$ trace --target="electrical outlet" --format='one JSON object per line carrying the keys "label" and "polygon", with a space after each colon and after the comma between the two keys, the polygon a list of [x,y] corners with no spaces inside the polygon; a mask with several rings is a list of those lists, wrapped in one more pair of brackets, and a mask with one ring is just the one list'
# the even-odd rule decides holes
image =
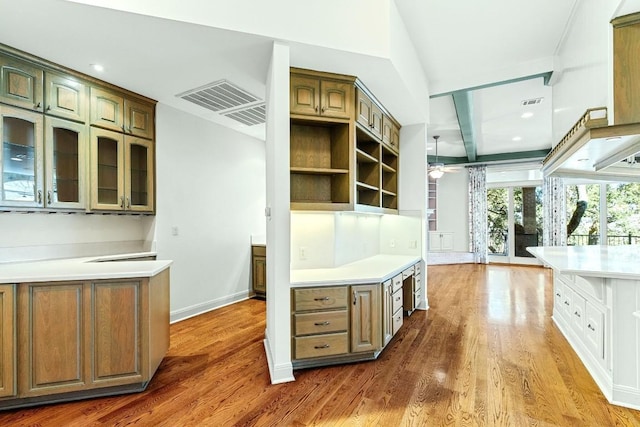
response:
{"label": "electrical outlet", "polygon": [[417,247],[417,242],[416,240],[412,240],[411,242],[410,240],[409,248],[412,249],[416,249]]}
{"label": "electrical outlet", "polygon": [[306,260],[307,252],[307,251],[306,247],[300,247],[299,250],[299,259],[302,260]]}
{"label": "electrical outlet", "polygon": [[171,235],[174,236],[178,236],[179,234],[179,230],[177,226],[172,226],[171,229]]}
{"label": "electrical outlet", "polygon": [[390,246],[391,248],[395,248],[396,244],[396,243],[395,239],[391,239],[390,242]]}

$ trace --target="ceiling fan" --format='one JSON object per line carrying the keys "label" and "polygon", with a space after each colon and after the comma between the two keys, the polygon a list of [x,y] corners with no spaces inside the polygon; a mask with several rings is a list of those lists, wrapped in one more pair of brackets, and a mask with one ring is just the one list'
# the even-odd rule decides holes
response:
{"label": "ceiling fan", "polygon": [[442,177],[445,172],[455,172],[459,169],[455,168],[448,167],[443,163],[438,161],[438,139],[441,137],[438,135],[433,136],[435,143],[436,157],[435,162],[429,163],[428,168],[429,172],[428,173],[429,176],[434,179],[438,179]]}

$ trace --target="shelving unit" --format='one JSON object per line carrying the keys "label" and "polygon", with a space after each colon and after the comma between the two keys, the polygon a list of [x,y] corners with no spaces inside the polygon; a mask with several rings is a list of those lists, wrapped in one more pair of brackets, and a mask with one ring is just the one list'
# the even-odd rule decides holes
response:
{"label": "shelving unit", "polygon": [[437,180],[432,178],[433,177],[428,176],[428,193],[427,197],[428,203],[428,209],[432,209],[433,213],[428,217],[428,230],[433,231],[437,230]]}
{"label": "shelving unit", "polygon": [[290,193],[292,208],[305,209],[315,208],[319,209],[334,210],[345,209],[341,205],[350,203],[351,184],[350,161],[350,123],[335,123],[323,121],[292,119],[290,129],[290,170],[291,174]]}

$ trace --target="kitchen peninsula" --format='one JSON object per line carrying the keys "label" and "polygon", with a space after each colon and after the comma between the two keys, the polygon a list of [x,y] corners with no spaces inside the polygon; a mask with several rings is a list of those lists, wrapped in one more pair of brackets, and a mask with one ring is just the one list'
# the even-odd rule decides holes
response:
{"label": "kitchen peninsula", "polygon": [[0,312],[2,332],[2,358],[0,362],[0,409],[5,409],[145,390],[169,347],[169,268],[172,261],[156,261],[153,252],[121,255],[0,264]]}
{"label": "kitchen peninsula", "polygon": [[640,264],[638,260],[639,246],[575,246],[570,247],[543,247],[527,248],[529,252],[553,270],[554,301],[553,320],[580,358],[610,403],[640,410]]}

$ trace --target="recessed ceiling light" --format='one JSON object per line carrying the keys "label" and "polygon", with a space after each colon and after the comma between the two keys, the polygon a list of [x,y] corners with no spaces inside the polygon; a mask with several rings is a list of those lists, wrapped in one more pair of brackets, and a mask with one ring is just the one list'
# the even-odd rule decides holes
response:
{"label": "recessed ceiling light", "polygon": [[531,112],[526,112],[521,115],[521,118],[526,119],[532,117],[534,114]]}
{"label": "recessed ceiling light", "polygon": [[93,71],[102,72],[104,71],[104,69],[103,65],[99,64],[90,64],[90,66],[95,70]]}
{"label": "recessed ceiling light", "polygon": [[590,160],[587,158],[580,158],[576,160],[579,162],[584,162]]}
{"label": "recessed ceiling light", "polygon": [[429,146],[428,148],[427,146],[427,151],[433,151],[434,147]]}
{"label": "recessed ceiling light", "polygon": [[512,141],[519,141],[523,139],[519,136],[516,136],[512,138]]}

